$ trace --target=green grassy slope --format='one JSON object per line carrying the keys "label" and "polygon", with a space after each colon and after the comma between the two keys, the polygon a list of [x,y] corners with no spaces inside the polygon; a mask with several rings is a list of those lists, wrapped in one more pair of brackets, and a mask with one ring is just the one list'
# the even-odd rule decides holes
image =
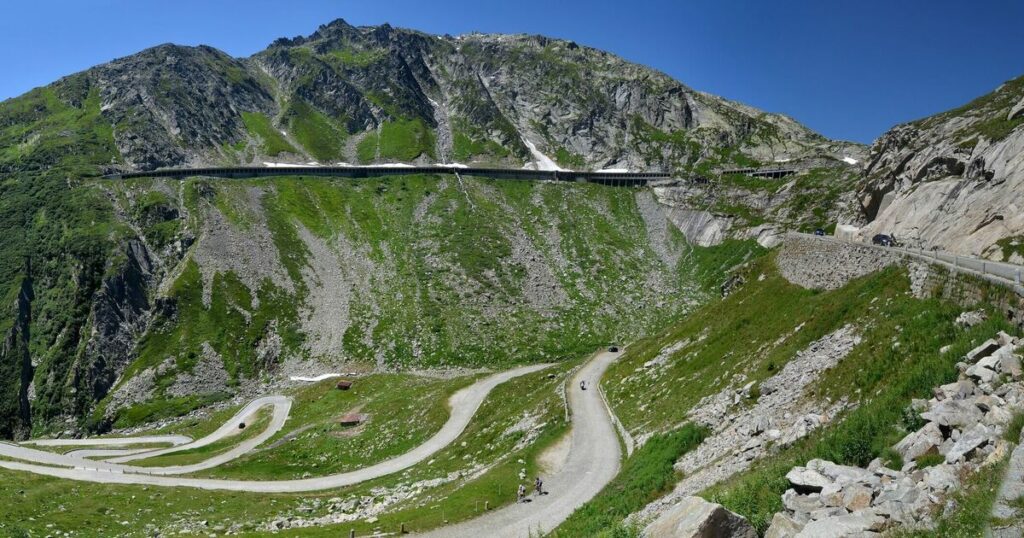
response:
{"label": "green grassy slope", "polygon": [[[847,399],[858,407],[841,415],[838,420],[790,447],[776,450],[750,470],[704,493],[708,497],[745,516],[763,532],[775,511],[781,510],[781,495],[789,485],[783,476],[793,467],[816,457],[863,467],[878,456],[898,467],[901,463],[888,448],[916,427],[908,410],[911,399],[929,397],[934,386],[956,380],[955,364],[964,353],[999,330],[1014,330],[988,302],[1003,291],[989,288],[989,297],[977,306],[991,310],[991,320],[965,331],[953,322],[965,308],[939,298],[917,299],[910,294],[907,273],[894,267],[854,281],[835,291],[809,291],[785,282],[774,267],[774,253],[754,261],[742,270],[747,284],[723,300],[711,302],[663,332],[632,345],[621,360],[610,368],[604,382],[611,405],[633,435],[672,431],[687,421],[687,412],[703,397],[737,385],[732,380],[739,374],[756,383],[773,375],[810,343],[849,323],[860,329],[862,340],[839,365],[825,372],[807,396],[821,401]],[[652,375],[642,365],[660,356],[667,362]],[[943,346],[951,346],[946,353],[938,352]]]}
{"label": "green grassy slope", "polygon": [[[147,215],[153,205],[172,208],[180,218],[153,224],[140,218],[138,225],[148,236],[167,244],[166,232],[197,235],[192,251],[203,248],[207,223],[216,218],[240,236],[257,236],[264,229],[273,242],[252,264],[280,267],[280,279],[246,280],[247,267],[206,268],[196,256],[168,257],[174,281],[165,288],[174,306],[172,315],[158,316],[138,346],[138,357],[120,383],[164,363],[156,379],[155,399],[162,404],[123,411],[115,421],[122,427],[152,418],[157,408],[176,408],[182,413],[201,403],[197,400],[179,401],[163,395],[178,374],[192,370],[207,344],[221,356],[232,384],[256,377],[266,366],[258,350],[271,334],[280,338],[280,360],[309,358],[385,365],[504,365],[579,356],[614,341],[623,342],[649,332],[690,308],[720,282],[720,272],[756,250],[748,243],[732,243],[713,250],[691,250],[667,220],[647,222],[636,199],[645,192],[586,184],[562,185],[466,178],[460,183],[449,177],[408,176],[368,180],[284,178],[243,182],[192,180],[181,183],[179,196],[169,197],[164,182],[100,182],[117,193],[124,215]],[[339,338],[327,349],[318,344],[324,336],[309,331],[308,320],[319,316]],[[330,293],[344,294],[345,312],[318,310],[319,299]],[[338,267],[341,275],[324,280],[331,267]]]}

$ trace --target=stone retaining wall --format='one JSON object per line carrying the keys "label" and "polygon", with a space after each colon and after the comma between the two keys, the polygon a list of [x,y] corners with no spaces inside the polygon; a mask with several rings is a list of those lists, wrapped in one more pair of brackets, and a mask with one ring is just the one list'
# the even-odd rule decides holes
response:
{"label": "stone retaining wall", "polygon": [[783,277],[795,284],[806,288],[830,290],[840,288],[851,280],[875,272],[895,263],[903,263],[903,258],[897,254],[891,253],[865,245],[840,241],[832,238],[811,236],[790,233],[786,235],[783,245],[777,257],[777,265]]}

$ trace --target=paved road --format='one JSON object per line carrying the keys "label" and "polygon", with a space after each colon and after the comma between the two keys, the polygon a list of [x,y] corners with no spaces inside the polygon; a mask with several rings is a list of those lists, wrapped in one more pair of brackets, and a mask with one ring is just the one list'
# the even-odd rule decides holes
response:
{"label": "paved road", "polygon": [[[529,495],[531,502],[514,504],[469,521],[437,529],[421,536],[442,538],[520,538],[543,535],[558,526],[574,511],[596,495],[619,471],[621,459],[620,443],[608,411],[598,391],[598,384],[605,370],[621,353],[602,352],[580,370],[568,386],[568,399],[572,414],[572,442],[569,455],[561,470],[552,476],[543,477],[548,496]],[[588,389],[582,392],[579,387],[580,380],[586,380]],[[509,484],[509,490],[514,491],[516,484]]]}
{"label": "paved road", "polygon": [[[547,364],[522,367],[490,376],[456,392],[449,400],[450,417],[438,433],[419,446],[402,455],[359,470],[328,476],[294,480],[264,481],[225,480],[168,476],[149,474],[159,468],[128,468],[115,463],[88,461],[89,469],[68,464],[65,456],[0,442],[0,455],[36,463],[0,460],[0,467],[68,479],[103,483],[142,484],[162,486],[181,486],[205,489],[256,492],[304,492],[344,487],[404,470],[424,460],[450,444],[461,435],[483,401],[493,388],[510,379],[547,368]],[[47,465],[62,465],[66,467],[55,467]]]}
{"label": "paved road", "polygon": [[101,438],[79,439],[42,439],[26,441],[20,444],[28,445],[58,447],[69,446],[126,446],[138,444],[163,444],[180,445],[191,442],[192,438],[181,435],[165,435],[161,436],[150,436],[123,438]]}
{"label": "paved road", "polygon": [[[17,459],[73,468],[81,470],[158,475],[186,474],[209,469],[238,458],[254,449],[282,429],[290,411],[291,400],[283,396],[269,396],[254,400],[245,406],[214,432],[198,440],[163,449],[124,450],[93,450],[77,451],[66,454],[58,454],[0,442],[0,455]],[[237,444],[228,450],[195,464],[159,467],[142,467],[121,464],[125,462],[180,452],[206,446],[238,433],[240,423],[251,423],[258,411],[268,406],[273,406],[273,413],[269,426],[258,435]],[[137,438],[103,438],[90,440],[92,446],[104,444],[116,446],[124,445],[127,440],[144,439],[151,441],[162,437]],[[86,456],[108,455],[116,456],[106,461],[86,460]]]}

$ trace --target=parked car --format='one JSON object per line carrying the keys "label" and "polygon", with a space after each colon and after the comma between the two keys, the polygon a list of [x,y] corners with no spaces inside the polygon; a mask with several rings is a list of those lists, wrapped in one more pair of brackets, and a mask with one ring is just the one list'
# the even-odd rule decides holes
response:
{"label": "parked car", "polygon": [[826,235],[825,230],[821,228],[817,228],[816,230],[815,228],[814,235],[817,236],[824,236]]}
{"label": "parked car", "polygon": [[612,353],[617,353],[619,350],[618,346],[614,345],[612,345],[608,347],[608,351]]}
{"label": "parked car", "polygon": [[896,240],[892,236],[885,234],[876,234],[872,239],[873,244],[882,246],[887,247],[896,246],[897,244]]}

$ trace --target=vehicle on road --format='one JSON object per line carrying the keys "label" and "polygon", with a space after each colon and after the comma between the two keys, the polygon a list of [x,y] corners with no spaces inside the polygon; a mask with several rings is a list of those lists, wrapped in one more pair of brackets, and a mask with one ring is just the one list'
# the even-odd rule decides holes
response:
{"label": "vehicle on road", "polygon": [[825,236],[826,234],[824,229],[822,228],[819,228],[815,229],[814,234],[816,236]]}
{"label": "vehicle on road", "polygon": [[872,244],[887,247],[898,246],[898,244],[894,237],[886,234],[876,234],[872,239]]}
{"label": "vehicle on road", "polygon": [[619,350],[618,346],[614,345],[608,347],[608,352],[615,353],[617,353]]}

